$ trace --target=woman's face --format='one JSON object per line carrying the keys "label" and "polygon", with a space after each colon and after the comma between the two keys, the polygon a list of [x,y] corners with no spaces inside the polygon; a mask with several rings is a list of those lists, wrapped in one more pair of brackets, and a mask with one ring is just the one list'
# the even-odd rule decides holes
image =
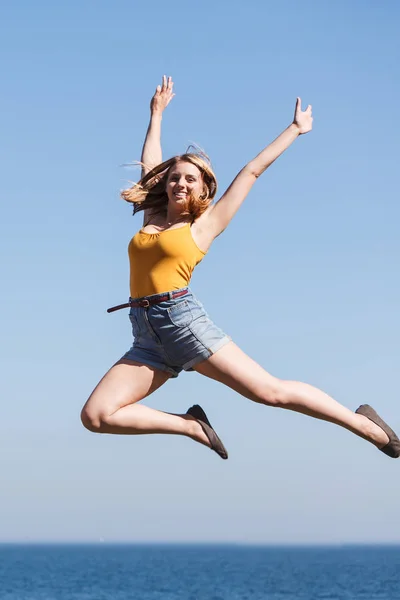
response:
{"label": "woman's face", "polygon": [[203,190],[203,181],[201,172],[195,165],[189,162],[179,161],[169,171],[166,184],[166,190],[169,202],[176,204],[180,204],[191,194],[196,196],[200,196]]}

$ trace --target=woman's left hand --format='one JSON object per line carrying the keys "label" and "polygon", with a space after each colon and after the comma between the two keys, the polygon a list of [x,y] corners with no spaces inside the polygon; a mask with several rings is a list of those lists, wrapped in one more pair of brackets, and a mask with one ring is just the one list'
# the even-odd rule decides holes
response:
{"label": "woman's left hand", "polygon": [[301,111],[301,98],[298,97],[296,103],[295,112],[294,117],[293,124],[298,128],[299,134],[303,134],[307,133],[312,130],[312,124],[313,120],[312,113],[312,106],[308,105],[305,111]]}

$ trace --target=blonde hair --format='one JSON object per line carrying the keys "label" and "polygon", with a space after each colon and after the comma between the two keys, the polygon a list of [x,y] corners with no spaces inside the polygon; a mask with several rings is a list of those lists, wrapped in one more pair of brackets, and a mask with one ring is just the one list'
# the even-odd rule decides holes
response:
{"label": "blonde hair", "polygon": [[121,192],[121,196],[124,200],[133,204],[133,215],[142,210],[151,209],[152,215],[159,214],[167,214],[168,197],[166,191],[166,180],[171,169],[179,162],[187,162],[196,166],[201,173],[203,181],[203,189],[200,196],[189,195],[183,204],[182,216],[190,216],[194,220],[204,213],[214,198],[217,190],[217,181],[208,158],[204,153],[187,153],[172,158],[158,165],[152,169],[137,183],[130,188]]}

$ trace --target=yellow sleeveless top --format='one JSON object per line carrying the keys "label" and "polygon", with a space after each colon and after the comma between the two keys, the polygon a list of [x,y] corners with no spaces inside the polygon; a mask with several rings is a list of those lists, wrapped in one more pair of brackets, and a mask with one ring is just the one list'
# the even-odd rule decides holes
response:
{"label": "yellow sleeveless top", "polygon": [[130,242],[128,248],[130,267],[130,297],[135,298],[179,289],[189,284],[194,268],[202,259],[206,253],[200,250],[194,241],[192,236],[190,222],[182,227],[154,233],[146,233],[141,230],[137,232]]}

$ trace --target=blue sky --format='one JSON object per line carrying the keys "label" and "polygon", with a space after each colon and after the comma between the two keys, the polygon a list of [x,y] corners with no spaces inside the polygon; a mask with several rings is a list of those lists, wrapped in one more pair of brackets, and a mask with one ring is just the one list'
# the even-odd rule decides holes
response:
{"label": "blue sky", "polygon": [[139,174],[121,166],[140,157],[151,96],[163,73],[174,77],[176,95],[163,118],[163,156],[181,153],[193,140],[210,154],[222,192],[240,168],[291,122],[296,96],[313,105],[314,131],[301,139],[257,182],[241,210],[196,271],[191,285],[215,321],[248,353],[276,376],[316,384],[352,409],[365,402],[371,403],[400,431],[398,380],[400,326],[398,148],[400,129],[398,113],[400,44],[398,34],[400,9],[395,2],[219,2],[59,2],[12,2],[2,8],[1,41],[2,88],[1,105],[1,293],[2,434],[0,438],[1,485],[0,541],[54,540],[111,541],[210,541],[264,543],[400,542],[398,507],[400,492],[399,465],[345,430],[295,414],[255,405],[226,388],[195,373],[183,374],[154,394],[147,404],[171,412],[184,412],[192,403],[202,403],[231,454],[226,462],[199,445],[182,438],[97,436],[84,430],[79,421],[80,408],[101,376],[131,345],[128,313],[105,314],[106,307],[123,302],[128,294],[127,244],[141,221],[119,197],[119,190]]}

